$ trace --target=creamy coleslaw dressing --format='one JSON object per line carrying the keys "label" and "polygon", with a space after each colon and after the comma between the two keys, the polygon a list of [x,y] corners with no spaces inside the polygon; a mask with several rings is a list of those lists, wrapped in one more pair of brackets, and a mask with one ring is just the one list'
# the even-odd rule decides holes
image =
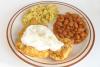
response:
{"label": "creamy coleslaw dressing", "polygon": [[50,29],[49,30],[46,26],[40,25],[30,25],[25,31],[22,36],[21,40],[23,44],[34,47],[36,49],[40,51],[51,49],[49,50],[53,51],[57,51],[58,50],[64,45],[63,42],[59,41]]}

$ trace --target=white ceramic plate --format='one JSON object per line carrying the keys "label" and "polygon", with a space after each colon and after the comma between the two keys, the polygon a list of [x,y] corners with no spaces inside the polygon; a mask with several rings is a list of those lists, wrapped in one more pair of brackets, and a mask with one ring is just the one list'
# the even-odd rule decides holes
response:
{"label": "white ceramic plate", "polygon": [[[10,47],[15,54],[17,56],[22,60],[29,64],[33,65],[34,66],[56,66],[54,65],[59,66],[70,66],[78,62],[84,58],[90,51],[93,46],[95,38],[95,34],[93,26],[91,22],[87,16],[82,11],[75,7],[66,3],[51,1],[45,1],[41,2],[30,4],[24,7],[15,13],[9,22],[7,29],[7,39]],[[16,50],[15,46],[15,42],[17,38],[18,34],[18,32],[22,29],[22,25],[21,21],[22,17],[26,10],[32,6],[39,4],[52,4],[50,3],[55,4],[56,4],[58,8],[58,10],[59,10],[61,14],[63,14],[67,12],[77,13],[78,14],[84,18],[85,19],[88,30],[88,35],[86,39],[81,43],[79,45],[75,45],[72,52],[68,58],[62,61],[54,61],[50,59],[42,59],[32,58],[22,54]]]}

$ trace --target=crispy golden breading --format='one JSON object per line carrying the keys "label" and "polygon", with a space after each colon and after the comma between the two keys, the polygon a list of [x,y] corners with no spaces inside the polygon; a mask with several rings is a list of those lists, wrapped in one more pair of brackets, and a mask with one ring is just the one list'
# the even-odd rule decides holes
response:
{"label": "crispy golden breading", "polygon": [[34,48],[30,46],[24,45],[20,42],[16,42],[16,46],[17,50],[18,50],[22,53],[24,54],[32,57],[45,58],[49,56],[49,51],[48,50],[44,51],[39,51]]}
{"label": "crispy golden breading", "polygon": [[17,50],[18,50],[22,53],[29,56],[34,57],[41,58],[45,58],[49,56],[49,51],[48,50],[44,51],[39,51],[36,49],[30,46],[25,45],[21,43],[21,38],[23,34],[23,33],[27,27],[26,25],[18,34],[18,40],[16,42],[16,46]]}
{"label": "crispy golden breading", "polygon": [[50,51],[50,58],[54,59],[55,60],[63,60],[67,58],[72,50],[73,46],[72,45],[72,41],[70,39],[66,38],[64,39],[62,39],[60,40],[64,42],[64,47],[61,47],[63,48],[59,50],[54,52],[52,51]]}

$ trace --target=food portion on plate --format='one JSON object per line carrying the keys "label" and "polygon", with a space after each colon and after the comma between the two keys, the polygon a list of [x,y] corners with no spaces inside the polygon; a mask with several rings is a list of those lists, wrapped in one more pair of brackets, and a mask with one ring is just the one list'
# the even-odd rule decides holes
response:
{"label": "food portion on plate", "polygon": [[[21,52],[27,55],[34,57],[43,58],[50,57],[54,59],[55,60],[61,60],[65,58],[67,58],[67,57],[70,52],[72,48],[71,44],[72,46],[72,44],[70,39],[66,39],[66,42],[65,40],[57,39],[57,38],[54,34],[47,26],[41,25],[31,25],[27,27],[25,27],[27,28],[23,30],[25,31],[22,30],[19,35],[20,36],[18,41],[16,43],[16,48]],[[55,56],[56,54],[57,56],[57,57]]]}
{"label": "food portion on plate", "polygon": [[55,34],[62,38],[69,38],[74,41],[75,44],[77,44],[81,42],[87,37],[88,33],[86,25],[84,19],[77,14],[73,13],[68,13],[68,12],[65,14],[59,14],[55,23],[54,22],[53,30]]}
{"label": "food portion on plate", "polygon": [[[23,23],[23,25],[27,25],[27,24],[45,24],[45,25],[48,24],[50,21],[53,21],[57,16],[58,15],[58,9],[57,9],[57,6],[55,4],[48,4],[49,5],[40,4],[32,7],[33,7],[29,8],[29,10],[24,14],[24,16],[22,17],[22,23]],[[34,22],[35,20],[37,23]],[[34,22],[34,23],[33,22]]]}
{"label": "food portion on plate", "polygon": [[[66,59],[70,55],[72,50],[73,50],[73,45],[76,44],[80,43],[87,37],[88,33],[87,30],[88,32],[85,22],[82,17],[81,18],[78,14],[74,13],[67,12],[66,14],[59,14],[59,12],[57,6],[58,5],[52,4],[47,4],[49,5],[44,4],[40,4],[40,5],[33,6],[27,10],[25,14],[23,15],[22,20],[23,27],[21,31],[19,32],[18,37],[16,41],[16,45],[15,45],[17,50],[19,51],[23,54],[31,57],[42,58],[50,58],[54,60],[62,60]],[[51,24],[52,22],[52,26],[53,30],[49,28],[49,24]],[[54,21],[55,20],[57,21]]]}

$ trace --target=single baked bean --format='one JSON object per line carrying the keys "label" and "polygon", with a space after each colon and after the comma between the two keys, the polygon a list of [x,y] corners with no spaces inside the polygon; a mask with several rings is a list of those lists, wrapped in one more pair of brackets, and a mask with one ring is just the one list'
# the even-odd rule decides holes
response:
{"label": "single baked bean", "polygon": [[64,21],[64,19],[63,15],[59,15],[57,20],[60,21]]}
{"label": "single baked bean", "polygon": [[78,28],[78,24],[76,23],[74,23],[75,28]]}
{"label": "single baked bean", "polygon": [[85,29],[84,28],[80,28],[79,27],[78,32],[84,32]]}
{"label": "single baked bean", "polygon": [[73,21],[69,23],[69,27],[70,25],[71,27],[74,25]]}
{"label": "single baked bean", "polygon": [[81,37],[85,37],[87,35],[86,32],[82,32],[81,35]]}
{"label": "single baked bean", "polygon": [[77,34],[76,39],[80,40],[80,35],[78,35]]}
{"label": "single baked bean", "polygon": [[79,24],[83,24],[82,20],[81,22],[80,20]]}
{"label": "single baked bean", "polygon": [[64,25],[60,22],[58,22],[58,25],[60,26]]}
{"label": "single baked bean", "polygon": [[64,22],[64,25],[67,25],[69,21],[68,20],[67,18]]}

